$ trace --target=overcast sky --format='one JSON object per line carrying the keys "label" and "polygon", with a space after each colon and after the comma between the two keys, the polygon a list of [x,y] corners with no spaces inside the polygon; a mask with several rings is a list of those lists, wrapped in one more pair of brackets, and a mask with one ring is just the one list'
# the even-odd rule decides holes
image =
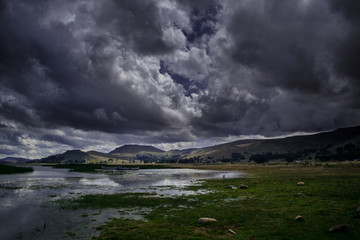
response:
{"label": "overcast sky", "polygon": [[0,0],[0,156],[18,156],[37,158],[73,149],[109,151],[125,143],[151,144],[163,149],[197,147],[248,137],[272,137],[298,133],[323,131],[360,124],[360,5],[357,0],[244,0],[205,1],[181,0],[85,0],[81,1],[65,0]]}

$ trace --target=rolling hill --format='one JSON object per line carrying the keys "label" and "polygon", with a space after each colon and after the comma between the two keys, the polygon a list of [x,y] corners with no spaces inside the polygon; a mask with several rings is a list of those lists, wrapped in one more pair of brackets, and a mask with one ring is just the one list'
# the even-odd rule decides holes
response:
{"label": "rolling hill", "polygon": [[83,152],[79,150],[68,151],[62,154],[55,155],[39,160],[39,162],[54,163],[98,163],[151,162],[196,163],[238,162],[246,162],[250,161],[259,162],[274,161],[317,160],[323,161],[336,160],[352,160],[360,158],[360,126],[356,127],[343,128],[328,132],[324,132],[315,134],[274,139],[253,139],[241,140],[208,147],[165,151],[152,146],[142,145],[126,145],[119,147],[108,153],[97,152],[95,151]]}
{"label": "rolling hill", "polygon": [[7,158],[0,159],[0,163],[9,163],[13,164],[18,163],[25,163],[33,161],[30,159],[15,157],[5,157]]}
{"label": "rolling hill", "polygon": [[162,153],[166,151],[162,150],[161,150],[152,146],[144,145],[126,145],[119,147],[108,153],[111,154],[124,154],[122,153],[131,154],[138,154],[143,152],[152,153]]}
{"label": "rolling hill", "polygon": [[126,160],[130,162],[133,162],[137,160],[140,161],[146,161],[151,162],[155,161],[164,157],[165,151],[154,147],[153,146],[143,145],[124,145],[120,147],[119,147],[108,153],[108,154],[112,156],[112,160],[114,159],[119,160],[117,159]]}
{"label": "rolling hill", "polygon": [[259,139],[241,140],[214,146],[210,147],[193,150],[185,158],[195,158],[203,162],[212,162],[216,161],[253,160],[257,157],[271,158],[269,160],[283,159],[294,160],[310,159],[331,160],[331,156],[334,158],[348,158],[347,160],[360,157],[360,127],[352,127],[350,128],[342,128],[334,131],[321,133],[310,135],[298,136],[276,139]]}
{"label": "rolling hill", "polygon": [[71,151],[67,151],[61,154],[53,155],[41,159],[36,162],[47,163],[61,163],[65,164],[74,163],[86,163],[90,155],[80,150],[69,150]]}

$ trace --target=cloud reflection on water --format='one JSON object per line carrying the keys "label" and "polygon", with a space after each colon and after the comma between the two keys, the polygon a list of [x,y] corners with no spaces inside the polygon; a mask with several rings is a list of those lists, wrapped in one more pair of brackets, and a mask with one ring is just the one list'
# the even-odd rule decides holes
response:
{"label": "cloud reflection on water", "polygon": [[[190,195],[207,193],[206,189],[194,191],[185,189],[187,186],[199,184],[201,179],[218,178],[222,178],[224,174],[226,178],[239,177],[241,173],[228,171],[224,172],[204,170],[182,169],[154,169],[134,171],[125,171],[120,174],[109,174],[99,173],[95,174],[72,172],[66,169],[56,169],[48,167],[38,166],[34,166],[34,172],[25,174],[4,175],[0,175],[0,239],[13,239],[14,235],[21,230],[30,239],[64,239],[64,229],[70,231],[76,226],[82,225],[86,231],[84,230],[85,237],[89,235],[87,231],[95,232],[89,228],[96,223],[89,223],[89,219],[80,217],[83,213],[79,211],[72,211],[60,210],[55,203],[56,200],[63,199],[71,199],[76,198],[82,195],[93,194],[138,193],[154,193],[161,197],[186,196]],[[96,217],[97,221],[96,224],[100,224],[109,218],[118,216],[117,209],[114,210],[104,211]],[[48,226],[47,231],[41,234],[35,231],[38,227],[44,225],[45,222]]]}

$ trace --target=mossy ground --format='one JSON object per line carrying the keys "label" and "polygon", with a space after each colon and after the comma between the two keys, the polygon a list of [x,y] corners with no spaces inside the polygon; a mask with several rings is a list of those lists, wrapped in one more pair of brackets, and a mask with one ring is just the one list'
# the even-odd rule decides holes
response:
{"label": "mossy ground", "polygon": [[[207,194],[194,196],[171,198],[160,198],[153,195],[141,194],[89,195],[70,203],[66,207],[87,208],[113,208],[130,207],[135,208],[150,207],[154,210],[145,215],[145,220],[114,219],[99,227],[100,235],[94,239],[199,239],[360,239],[360,219],[356,211],[360,198],[360,168],[356,166],[345,165],[328,167],[320,166],[263,166],[229,165],[227,166],[195,166],[199,168],[243,170],[248,174],[243,178],[207,180],[202,185],[190,188],[203,188],[213,192]],[[350,231],[343,233],[330,233],[329,228],[339,224],[346,224]],[[199,217],[207,217],[216,218],[217,222],[203,225],[196,222]],[[229,185],[237,186],[242,184],[248,185],[250,189],[241,189],[233,190],[225,187]],[[304,220],[298,222],[293,219],[298,215],[302,215]],[[296,186],[298,181],[304,181],[306,186]],[[236,234],[229,233],[229,229],[234,230]]]}

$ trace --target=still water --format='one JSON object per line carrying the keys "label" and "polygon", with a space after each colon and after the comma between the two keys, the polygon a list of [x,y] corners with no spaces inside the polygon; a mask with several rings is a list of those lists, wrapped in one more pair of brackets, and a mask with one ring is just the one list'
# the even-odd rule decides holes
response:
{"label": "still water", "polygon": [[[205,194],[206,190],[191,191],[186,189],[187,186],[200,184],[202,179],[239,177],[242,173],[233,171],[220,171],[185,169],[154,169],[134,171],[123,171],[119,174],[113,174],[99,173],[95,174],[71,172],[67,169],[55,169],[50,167],[34,166],[34,172],[22,174],[0,175],[0,239],[89,239],[96,234],[95,227],[113,217],[119,217],[118,209],[94,210],[80,210],[72,211],[60,209],[56,201],[62,199],[72,199],[83,195],[92,194],[132,193],[137,192],[151,193],[161,196],[171,197],[183,195]],[[130,209],[120,217],[141,218],[143,213],[152,209]]]}

